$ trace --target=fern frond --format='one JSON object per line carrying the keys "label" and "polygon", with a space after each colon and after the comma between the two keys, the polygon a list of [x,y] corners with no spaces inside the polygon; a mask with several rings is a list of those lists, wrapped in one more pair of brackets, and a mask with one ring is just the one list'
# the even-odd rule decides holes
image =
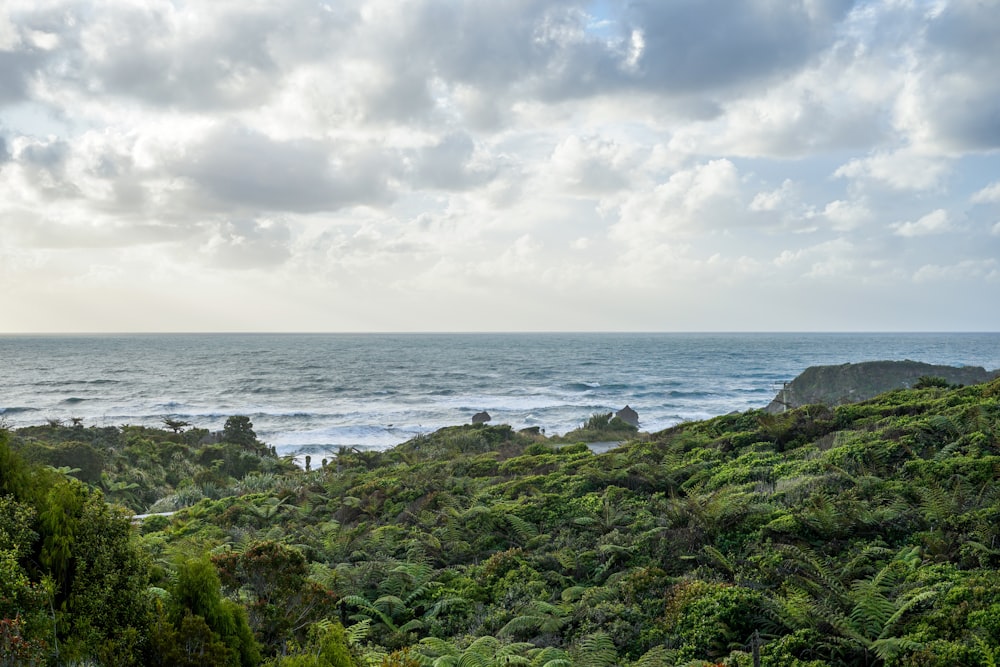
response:
{"label": "fern frond", "polygon": [[367,637],[370,631],[372,623],[372,619],[365,619],[345,629],[346,635],[349,643],[353,645],[360,645]]}
{"label": "fern frond", "polygon": [[617,652],[614,643],[606,633],[598,632],[583,639],[580,646],[581,652],[581,657],[580,664],[584,664],[590,667],[609,667],[615,664],[617,660]]}

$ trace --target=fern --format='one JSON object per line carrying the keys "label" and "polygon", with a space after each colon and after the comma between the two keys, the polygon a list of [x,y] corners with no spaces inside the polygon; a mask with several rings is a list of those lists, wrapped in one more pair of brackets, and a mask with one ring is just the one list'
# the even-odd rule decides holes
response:
{"label": "fern", "polygon": [[[350,643],[355,646],[360,645],[368,636],[370,632],[372,623],[372,619],[365,619],[345,629],[347,638]],[[329,621],[324,619],[325,623],[329,623]]]}
{"label": "fern", "polygon": [[514,532],[519,542],[523,544],[527,542],[538,534],[537,528],[529,522],[514,514],[506,514],[505,517],[508,524]]}
{"label": "fern", "polygon": [[661,646],[657,646],[647,652],[634,663],[634,667],[671,667],[673,664],[673,660],[668,649]]}
{"label": "fern", "polygon": [[580,646],[580,659],[577,663],[591,667],[609,667],[617,662],[617,652],[614,643],[606,633],[599,632],[582,639]]}

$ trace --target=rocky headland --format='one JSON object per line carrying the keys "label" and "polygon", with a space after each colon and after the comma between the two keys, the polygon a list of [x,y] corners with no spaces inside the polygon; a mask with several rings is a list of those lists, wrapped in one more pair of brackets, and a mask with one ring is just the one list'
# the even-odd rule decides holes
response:
{"label": "rocky headland", "polygon": [[777,413],[810,404],[840,405],[866,400],[888,391],[914,387],[921,378],[939,378],[952,385],[970,385],[984,383],[1000,376],[1000,370],[988,371],[982,367],[935,365],[908,360],[900,361],[873,361],[835,365],[809,367],[792,381],[785,384],[765,410],[770,413]]}

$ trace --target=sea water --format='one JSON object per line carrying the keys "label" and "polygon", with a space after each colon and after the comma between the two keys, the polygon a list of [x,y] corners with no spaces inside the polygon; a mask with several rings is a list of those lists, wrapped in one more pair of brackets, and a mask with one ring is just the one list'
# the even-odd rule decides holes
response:
{"label": "sea water", "polygon": [[887,359],[1000,368],[1000,333],[888,334],[568,334],[543,334],[200,334],[160,335],[0,336],[0,417],[10,428],[42,423],[52,419],[82,418],[85,425],[161,425],[164,418],[185,420],[198,427],[219,431],[229,415],[249,415],[259,437],[283,454],[321,454],[343,446],[383,449],[444,426],[469,423],[474,412],[488,411],[494,424],[541,428],[548,434],[561,434],[581,425],[593,414],[614,411],[628,405],[638,412],[642,430],[653,432],[678,423],[767,405],[779,387],[809,366]]}

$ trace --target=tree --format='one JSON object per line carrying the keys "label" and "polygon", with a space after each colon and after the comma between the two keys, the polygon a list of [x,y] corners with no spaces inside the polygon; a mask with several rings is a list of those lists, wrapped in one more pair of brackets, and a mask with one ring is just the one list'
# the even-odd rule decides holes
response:
{"label": "tree", "polygon": [[260,444],[253,429],[253,425],[248,416],[230,416],[225,423],[223,430],[223,441],[235,444],[248,448],[256,450]]}
{"label": "tree", "polygon": [[332,592],[306,579],[309,573],[308,562],[299,550],[274,541],[264,541],[252,544],[241,552],[230,551],[212,557],[212,561],[218,569],[220,580],[225,591],[246,601],[250,626],[263,644],[271,650],[279,651],[283,642],[296,635],[302,639],[308,626],[333,612],[337,598]]}
{"label": "tree", "polygon": [[[177,580],[171,588],[166,616],[173,630],[165,628],[158,639],[165,644],[153,648],[166,654],[179,648],[183,656],[196,657],[208,647],[212,648],[217,637],[227,648],[226,666],[252,667],[260,662],[260,653],[249,626],[245,612],[235,603],[222,597],[220,579],[211,562],[206,558],[196,558],[180,562],[177,569]],[[211,639],[205,639],[202,623],[211,633]]]}
{"label": "tree", "polygon": [[187,421],[168,418],[165,417],[160,421],[169,429],[176,434],[181,432],[185,428],[191,425],[191,423]]}

